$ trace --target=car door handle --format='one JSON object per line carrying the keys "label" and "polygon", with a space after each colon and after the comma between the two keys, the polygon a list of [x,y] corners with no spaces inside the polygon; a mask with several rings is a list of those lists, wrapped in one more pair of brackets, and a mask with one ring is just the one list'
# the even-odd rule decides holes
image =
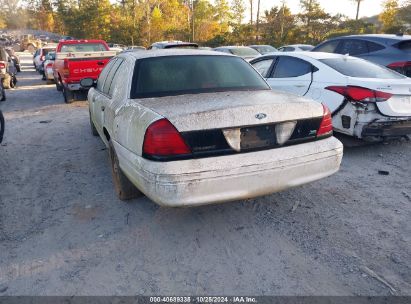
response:
{"label": "car door handle", "polygon": [[302,87],[306,87],[306,85],[295,85],[295,87],[302,88]]}
{"label": "car door handle", "polygon": [[105,106],[101,106],[101,110],[104,111],[105,111]]}
{"label": "car door handle", "polygon": [[104,65],[104,62],[100,61],[96,63],[98,64],[96,65],[101,65],[99,66]]}

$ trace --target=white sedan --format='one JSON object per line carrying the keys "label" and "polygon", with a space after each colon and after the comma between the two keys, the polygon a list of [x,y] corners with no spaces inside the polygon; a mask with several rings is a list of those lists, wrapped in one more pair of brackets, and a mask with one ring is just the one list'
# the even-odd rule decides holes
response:
{"label": "white sedan", "polygon": [[411,79],[391,70],[359,58],[336,54],[313,52],[291,52],[287,53],[274,53],[256,58],[250,62],[266,79],[272,89],[292,93],[311,98],[328,106],[332,113],[334,130],[355,137],[370,141],[378,141],[391,137],[400,137],[411,133]]}
{"label": "white sedan", "polygon": [[95,85],[89,77],[80,81],[84,88],[94,86],[88,94],[91,127],[94,135],[99,135],[109,149],[114,186],[119,197],[124,200],[144,194],[158,204],[168,206],[189,206],[256,197],[321,179],[338,171],[343,153],[342,144],[332,136],[332,127],[330,114],[327,108],[318,103],[289,94],[273,92],[263,78],[242,58],[218,52],[194,50],[163,50],[165,51],[126,52],[114,57],[103,70]]}

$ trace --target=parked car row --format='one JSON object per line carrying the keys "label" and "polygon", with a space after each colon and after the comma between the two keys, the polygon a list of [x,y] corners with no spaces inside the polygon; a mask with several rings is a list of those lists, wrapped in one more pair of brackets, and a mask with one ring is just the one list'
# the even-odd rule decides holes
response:
{"label": "parked car row", "polygon": [[[15,87],[17,82],[17,74],[20,69],[19,61],[15,56],[11,56],[8,54],[13,54],[9,50],[3,47],[0,47],[0,77],[2,84],[2,95],[1,99],[5,101],[5,94],[4,89],[9,89]],[[18,62],[17,67],[15,62]]]}

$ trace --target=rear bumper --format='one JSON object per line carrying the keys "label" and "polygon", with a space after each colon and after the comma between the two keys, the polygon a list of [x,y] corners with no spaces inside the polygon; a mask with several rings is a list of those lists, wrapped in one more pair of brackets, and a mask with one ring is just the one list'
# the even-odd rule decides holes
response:
{"label": "rear bumper", "polygon": [[114,141],[114,147],[119,158],[120,166],[131,182],[148,197],[160,205],[172,207],[192,206],[250,198],[269,194],[324,178],[338,171],[341,162],[343,151],[342,145],[335,137],[322,140],[283,148],[242,154],[168,162],[155,162],[147,160],[131,152]]}
{"label": "rear bumper", "polygon": [[371,123],[363,128],[362,133],[362,138],[371,137],[398,137],[407,135],[411,134],[411,119],[407,120],[385,121],[379,122],[375,122]]}

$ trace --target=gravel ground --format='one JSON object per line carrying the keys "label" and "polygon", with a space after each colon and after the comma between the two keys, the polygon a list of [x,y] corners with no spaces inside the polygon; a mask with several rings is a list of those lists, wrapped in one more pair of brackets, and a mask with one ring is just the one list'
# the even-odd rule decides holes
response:
{"label": "gravel ground", "polygon": [[[403,141],[346,148],[341,170],[331,177],[302,187],[255,199],[196,208],[178,209],[161,208],[144,197],[125,203],[118,200],[114,192],[108,164],[107,150],[99,138],[91,136],[86,101],[66,105],[53,85],[46,85],[31,68],[30,57],[25,56],[25,69],[19,76],[18,89],[8,90],[8,100],[0,105],[6,119],[5,141],[0,147],[0,295],[156,295],[160,294],[239,295],[411,295],[411,141]],[[387,171],[390,175],[380,175],[379,170]]]}

